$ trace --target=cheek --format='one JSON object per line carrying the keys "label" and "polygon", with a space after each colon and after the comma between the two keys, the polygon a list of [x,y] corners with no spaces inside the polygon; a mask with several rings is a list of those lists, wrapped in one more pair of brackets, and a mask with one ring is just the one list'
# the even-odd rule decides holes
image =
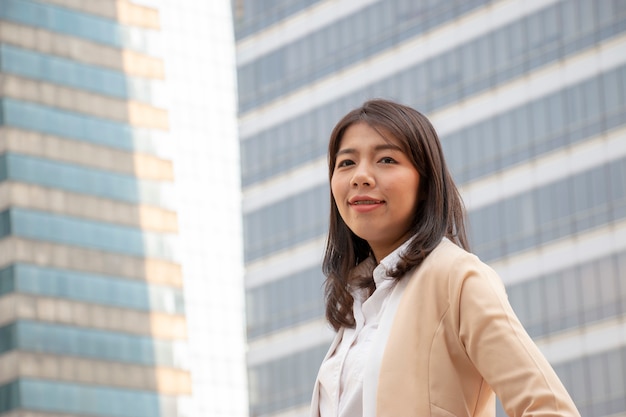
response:
{"label": "cheek", "polygon": [[341,199],[342,194],[342,190],[340,186],[338,181],[334,175],[331,180],[331,184],[330,184],[333,197],[335,201],[336,202]]}

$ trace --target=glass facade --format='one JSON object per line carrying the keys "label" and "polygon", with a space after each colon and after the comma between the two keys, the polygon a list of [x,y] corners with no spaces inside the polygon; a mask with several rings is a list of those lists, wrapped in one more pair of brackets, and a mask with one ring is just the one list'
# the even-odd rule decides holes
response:
{"label": "glass facade", "polygon": [[146,256],[175,261],[177,258],[175,246],[175,236],[145,231],[139,229],[74,218],[69,216],[61,216],[44,212],[14,208],[0,213],[3,224],[8,225],[8,229],[0,238],[10,235],[52,242],[126,254],[134,256]]}
{"label": "glass facade", "polygon": [[[238,65],[247,303],[251,415],[305,417],[315,375],[332,335],[324,321],[321,261],[328,217],[328,191],[325,153],[331,128],[341,116],[368,98],[383,97],[403,102],[427,114],[439,131],[449,167],[466,200],[473,251],[500,272],[515,311],[561,377],[583,415],[609,416],[625,414],[624,344],[608,334],[622,334],[626,303],[624,254],[626,238],[626,30],[626,8],[622,1],[590,2],[581,0],[437,2],[367,1],[346,14],[344,2],[283,2],[261,12],[247,1],[233,1],[239,58]],[[310,31],[296,27],[306,17]],[[593,336],[594,350],[583,348]]]}
{"label": "glass facade", "polygon": [[0,5],[0,18],[25,25],[37,27],[51,31],[65,34],[87,40],[120,48],[127,48],[149,54],[156,54],[158,31],[122,25],[115,21],[95,15],[73,10],[63,7],[32,0],[1,0]]}
{"label": "glass facade", "polygon": [[[557,373],[564,379],[570,382],[568,388],[571,396],[575,399],[581,415],[618,415],[623,412],[626,407],[626,399],[623,394],[626,387],[626,348],[623,347],[594,355],[584,356],[581,360],[571,361],[555,366]],[[591,385],[587,381],[595,381]]]}
{"label": "glass facade", "polygon": [[323,0],[267,0],[262,3],[252,0],[237,0],[232,3],[235,22],[236,20],[236,38],[241,39],[256,32],[260,31],[271,24],[279,21],[289,16],[301,11],[314,4],[318,3]]}
{"label": "glass facade", "polygon": [[164,153],[162,149],[170,147],[166,144],[167,136],[161,131],[153,131],[114,121],[34,103],[10,98],[4,98],[0,100],[1,120],[2,125],[67,138],[130,151],[135,151],[157,155]]}
{"label": "glass facade", "polygon": [[139,180],[133,176],[62,162],[53,161],[42,158],[10,153],[0,154],[0,179],[17,181],[84,194],[137,204],[141,203],[166,208],[173,208],[173,183],[163,182],[148,180]]}
{"label": "glass facade", "polygon": [[151,417],[160,414],[165,404],[170,408],[176,408],[176,399],[168,396],[158,396],[150,392],[117,389],[113,388],[53,382],[42,380],[24,379],[0,386],[0,412],[5,412],[14,409],[27,409],[45,412],[66,413],[76,415],[89,415],[107,417]]}
{"label": "glass facade", "polygon": [[[587,1],[580,0],[557,3],[519,20],[513,24],[477,38],[424,62],[401,75],[412,78],[414,83],[409,90],[386,85],[381,93],[397,95],[402,89],[407,96],[431,101],[430,106],[418,101],[415,105],[427,111],[463,98],[585,48],[621,32],[626,24],[626,13],[618,2],[608,1],[597,7]],[[241,67],[239,77],[250,84],[242,84],[240,90],[240,110],[244,112],[284,95],[382,51],[390,46],[419,35],[488,3],[484,1],[413,3],[401,1],[385,1],[376,3],[349,17],[327,26],[316,32]],[[561,21],[560,16],[568,17]]]}
{"label": "glass facade", "polygon": [[126,76],[123,72],[77,62],[72,60],[32,51],[26,49],[4,44],[0,46],[0,72],[16,75],[93,92],[104,95],[126,99],[131,99],[143,102],[154,103],[156,97],[162,96],[163,84],[158,80],[149,80],[137,77]]}
{"label": "glass facade", "polygon": [[268,284],[246,290],[247,318],[247,333],[249,341],[258,337],[319,317],[324,314],[323,297],[323,276],[320,269],[316,266],[279,279]]}
{"label": "glass facade", "polygon": [[254,413],[258,415],[264,415],[288,405],[304,403],[310,401],[311,391],[311,382],[299,376],[315,374],[319,365],[319,358],[325,355],[328,345],[321,345],[314,348],[298,352],[282,357],[276,361],[267,362],[249,369],[251,403],[254,404]]}
{"label": "glass facade", "polygon": [[620,252],[615,254],[542,275],[525,282],[509,286],[507,290],[511,304],[530,335],[536,338],[570,329],[573,329],[611,318],[622,317],[626,312],[626,286],[622,278],[626,273],[626,252]]}
{"label": "glass facade", "polygon": [[183,295],[180,289],[131,280],[121,277],[100,275],[55,268],[43,268],[36,265],[17,263],[0,270],[0,295],[14,293],[20,293],[59,298],[95,304],[145,311],[155,311],[173,314],[184,314],[184,309]]}
{"label": "glass facade", "polygon": [[1,353],[13,350],[72,356],[142,365],[157,365],[167,367],[181,367],[179,342],[175,341],[155,339],[151,337],[124,334],[120,332],[113,332],[58,325],[23,320],[0,328]]}
{"label": "glass facade", "polygon": [[[574,176],[509,198],[469,212],[473,250],[482,258],[489,261],[578,232],[626,218],[626,159],[622,159]],[[244,219],[246,260],[252,261],[319,236],[326,225],[328,185],[321,185],[300,194],[296,194],[247,215]],[[597,187],[600,183],[607,187]]]}
{"label": "glass facade", "polygon": [[0,0],[0,73],[4,82],[0,102],[0,312],[0,415],[86,415],[108,417],[191,417],[188,403],[192,397],[187,322],[177,221],[171,142],[165,96],[166,81],[157,69],[163,66],[162,39],[157,8],[130,2],[56,2],[25,0]]}
{"label": "glass facade", "polygon": [[[527,51],[534,50],[525,34],[530,31],[529,22],[536,20],[553,29],[546,16],[556,17],[556,11],[567,6],[559,3],[530,17],[462,45],[362,88],[348,96],[341,97],[323,106],[248,137],[242,143],[242,152],[245,163],[242,168],[244,185],[250,185],[325,155],[328,135],[338,117],[351,109],[353,104],[369,97],[393,97],[428,113],[473,96],[481,91],[497,87],[527,72],[585,50],[600,38],[606,40],[623,33],[626,22],[626,12],[621,8],[597,25],[591,33],[574,32],[568,36],[560,31],[556,40],[546,35],[541,39],[542,45],[553,43],[550,49],[553,53],[535,57]],[[623,123],[625,101],[624,68],[620,67],[579,85],[540,99],[533,107],[528,102],[520,112],[529,112],[519,116],[519,127],[513,131],[503,131],[497,142],[485,144],[485,150],[495,152],[502,139],[521,146],[525,141],[546,139],[540,137],[585,122],[585,118],[607,118],[613,126],[599,126],[605,130]],[[486,134],[497,134],[494,120],[491,126],[484,127]],[[280,163],[269,163],[273,159],[256,157],[260,153],[277,158]],[[501,129],[513,129],[514,123],[503,121]],[[532,127],[539,130],[537,137],[531,132],[520,130]],[[568,2],[570,9],[581,13],[573,2]],[[554,146],[563,146],[563,139],[572,140],[568,134]],[[463,128],[462,136],[466,138],[468,128]],[[445,135],[442,139],[444,146],[448,141]],[[299,140],[293,141],[294,134],[298,134]],[[516,49],[516,39],[521,45]],[[456,141],[449,146],[456,148]],[[300,138],[303,125],[304,136]],[[525,117],[533,117],[532,122]]]}

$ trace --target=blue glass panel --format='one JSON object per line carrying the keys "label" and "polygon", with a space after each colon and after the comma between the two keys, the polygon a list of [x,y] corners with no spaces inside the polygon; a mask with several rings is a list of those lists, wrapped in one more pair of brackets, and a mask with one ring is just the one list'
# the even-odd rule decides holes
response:
{"label": "blue glass panel", "polygon": [[131,98],[144,102],[151,103],[156,82],[127,76],[122,72],[82,63],[68,59],[39,53],[34,51],[0,43],[0,71],[94,92],[100,94],[127,99]]}
{"label": "blue glass panel", "polygon": [[150,232],[134,228],[64,216],[19,208],[13,208],[4,212],[10,214],[11,234],[18,236],[64,244],[84,247],[136,256],[147,256],[175,261],[177,257],[175,245],[176,239],[175,235]]}
{"label": "blue glass panel", "polygon": [[59,413],[77,415],[87,415],[107,417],[161,417],[161,404],[176,407],[175,397],[160,395],[156,392],[116,388],[104,386],[76,384],[56,381],[48,381],[25,378],[0,386],[0,412],[4,412],[14,409],[24,409],[35,410],[48,413]]}
{"label": "blue glass panel", "polygon": [[114,276],[107,276],[53,268],[47,268],[26,264],[17,264],[0,270],[0,294],[14,291],[25,293],[68,299],[85,302],[146,311],[162,311],[175,314],[184,314],[184,309],[183,295],[181,290],[177,288],[155,285]]}
{"label": "blue glass panel", "polygon": [[0,0],[0,19],[3,19],[52,31],[108,45],[133,49],[143,52],[152,52],[154,41],[151,37],[151,31],[143,29],[122,26],[116,21],[66,8],[30,0]]}
{"label": "blue glass panel", "polygon": [[3,124],[16,127],[48,134],[75,139],[126,150],[133,150],[133,134],[131,126],[81,114],[60,110],[54,108],[7,98],[0,100],[4,117]]}
{"label": "blue glass panel", "polygon": [[8,171],[7,162],[5,158],[0,158],[0,183],[8,178]]}
{"label": "blue glass panel", "polygon": [[323,294],[323,285],[324,277],[321,270],[321,266],[317,265],[297,273],[248,290],[246,292],[247,328],[247,335],[250,340],[277,330],[313,319],[317,319],[324,315]]}
{"label": "blue glass panel", "polygon": [[1,124],[53,135],[74,139],[125,150],[133,150],[151,154],[167,156],[171,155],[169,136],[167,132],[144,129],[87,115],[9,98],[2,98],[0,104]]}
{"label": "blue glass panel", "polygon": [[239,39],[263,29],[270,25],[283,19],[290,15],[300,11],[321,1],[322,0],[291,0],[287,1],[281,0],[264,0],[262,3],[257,0],[244,0],[233,4],[237,8],[234,10],[235,20],[235,26],[237,38]]}
{"label": "blue glass panel", "polygon": [[128,97],[125,74],[120,72],[76,62],[68,59],[46,55],[8,45],[0,45],[0,69],[4,72],[16,74],[31,78],[39,79],[67,86],[89,90],[102,94],[125,98]]}
{"label": "blue glass panel", "polygon": [[17,346],[17,333],[15,325],[13,324],[0,327],[0,354],[9,351],[13,349]]}
{"label": "blue glass panel", "polygon": [[[0,413],[3,413],[19,407],[20,401],[20,389],[18,382],[14,380],[14,382],[0,386]],[[2,342],[0,338],[0,346]]]}
{"label": "blue glass panel", "polygon": [[156,339],[146,336],[141,336],[124,333],[30,321],[20,321],[0,327],[1,345],[0,353],[10,350],[20,350],[43,353],[84,357],[99,360],[105,360],[146,365],[160,365],[170,367],[179,367],[179,361],[175,356],[175,345],[180,342],[175,341]]}
{"label": "blue glass panel", "polygon": [[173,203],[171,196],[174,184],[147,180],[140,180],[133,176],[120,174],[112,172],[23,155],[11,154],[0,155],[0,161],[6,165],[8,173],[7,178],[14,180],[90,195],[133,203],[143,203],[163,207],[172,207]]}
{"label": "blue glass panel", "polygon": [[298,351],[271,361],[266,362],[249,368],[250,380],[250,403],[251,415],[256,416],[273,414],[279,410],[306,403],[310,401],[311,381],[314,381],[321,362],[328,348],[328,344],[322,344]]}
{"label": "blue glass panel", "polygon": [[11,234],[11,225],[9,213],[10,212],[6,211],[1,213],[0,214],[0,238]]}
{"label": "blue glass panel", "polygon": [[[14,291],[15,289],[14,266],[10,266],[0,270],[0,296]],[[2,236],[1,232],[0,236]]]}

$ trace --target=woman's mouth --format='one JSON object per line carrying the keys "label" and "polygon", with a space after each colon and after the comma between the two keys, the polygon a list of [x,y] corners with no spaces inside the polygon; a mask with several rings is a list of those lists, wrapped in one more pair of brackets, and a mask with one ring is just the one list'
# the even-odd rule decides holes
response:
{"label": "woman's mouth", "polygon": [[359,200],[351,203],[349,204],[354,205],[363,205],[380,204],[384,202],[380,200],[379,200]]}

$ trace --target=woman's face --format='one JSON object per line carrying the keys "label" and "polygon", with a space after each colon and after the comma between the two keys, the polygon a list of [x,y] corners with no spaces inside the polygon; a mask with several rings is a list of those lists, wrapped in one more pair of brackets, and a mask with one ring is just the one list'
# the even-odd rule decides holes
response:
{"label": "woman's face", "polygon": [[331,181],[331,190],[340,215],[352,232],[368,242],[378,262],[404,242],[409,236],[409,231],[417,208],[420,177],[418,172],[402,149],[398,140],[388,134],[385,139],[375,130],[365,123],[356,123],[347,128],[340,142]]}

